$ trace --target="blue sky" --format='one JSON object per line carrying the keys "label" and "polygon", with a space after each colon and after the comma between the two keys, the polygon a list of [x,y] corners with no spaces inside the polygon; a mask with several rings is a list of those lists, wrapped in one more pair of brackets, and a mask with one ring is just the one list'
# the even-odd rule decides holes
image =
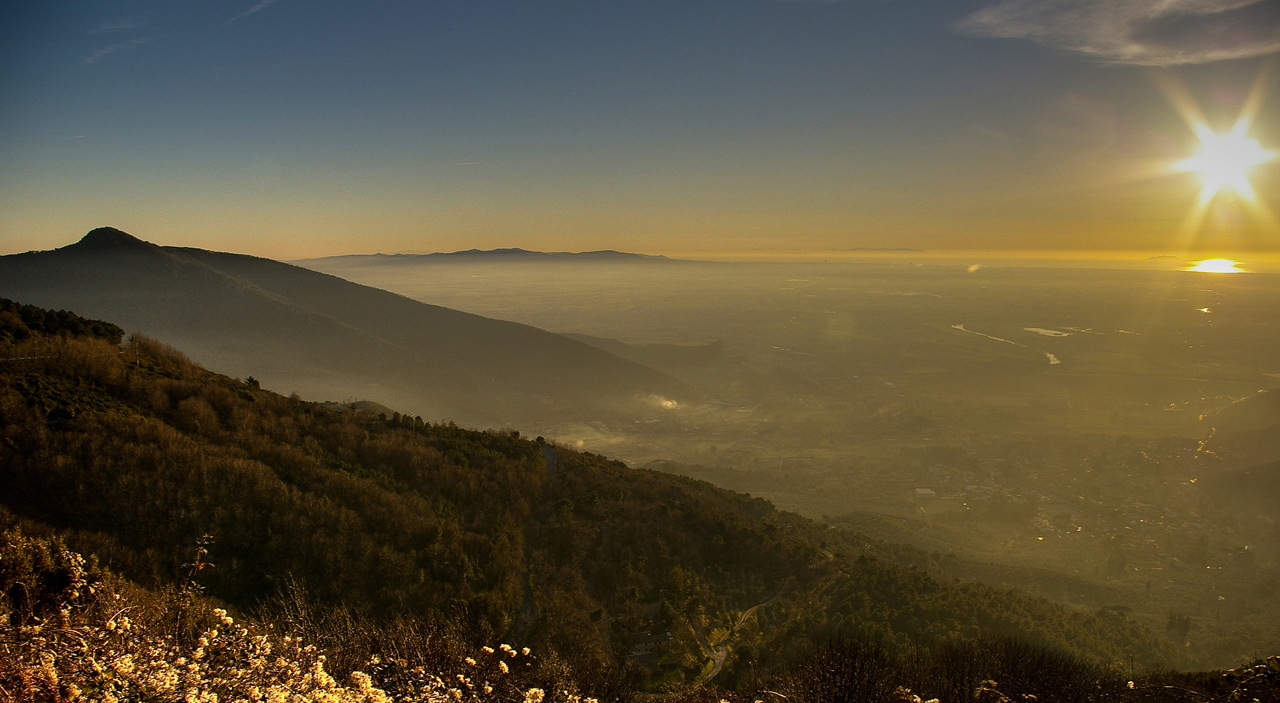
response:
{"label": "blue sky", "polygon": [[[549,249],[613,248],[652,252],[829,250],[905,246],[936,250],[1162,250],[1186,245],[1179,233],[1199,188],[1192,174],[1149,177],[1196,150],[1196,138],[1158,86],[1183,84],[1217,130],[1228,129],[1280,45],[1280,1],[1068,2],[1051,0],[782,2],[777,0],[435,2],[202,0],[198,2],[48,2],[8,11],[0,36],[0,252],[60,246],[98,225],[114,225],[150,240],[289,258],[361,251],[425,251],[504,246]],[[1223,200],[1193,243],[1200,248],[1275,250],[1278,236],[1254,211]],[[1251,132],[1264,146],[1280,146],[1275,71]],[[1252,174],[1263,202],[1280,187],[1274,161]]]}

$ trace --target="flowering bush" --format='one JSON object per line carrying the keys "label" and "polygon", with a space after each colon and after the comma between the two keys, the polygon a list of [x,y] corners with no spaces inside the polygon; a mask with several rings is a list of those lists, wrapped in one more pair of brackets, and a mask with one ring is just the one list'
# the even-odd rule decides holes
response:
{"label": "flowering bush", "polygon": [[[199,599],[193,586],[156,595],[102,573],[56,539],[43,540],[12,531],[0,534],[0,701],[7,703],[134,702],[199,703],[599,703],[576,692],[574,682],[552,656],[544,663],[528,649],[503,644],[460,653],[456,641],[439,640],[446,654],[421,652],[426,640],[406,638],[389,629],[325,629],[324,623],[247,625]],[[1094,672],[1074,684],[1023,647],[939,651],[910,660],[865,641],[830,647],[814,654],[774,683],[750,697],[697,687],[666,696],[671,703],[832,703],[881,700],[896,703],[939,703],[916,692],[948,684],[958,694],[940,696],[943,701],[986,703],[1053,703],[1057,701],[1251,701],[1280,702],[1280,656],[1222,673],[1209,694],[1158,675],[1125,683],[1113,672]],[[1015,676],[1012,662],[995,662],[1013,681],[1006,691],[991,679],[966,687],[950,665],[994,652],[1021,662],[1040,662],[1027,676]],[[325,638],[332,654],[366,653],[358,666],[341,665],[342,677],[330,673],[325,650],[312,642]],[[372,638],[388,652],[398,648],[410,658],[370,655],[369,642],[357,643],[358,637]],[[1042,684],[1048,679],[1057,683],[1034,694],[1017,690],[1033,680]]]}
{"label": "flowering bush", "polygon": [[[541,687],[521,687],[511,669],[533,667],[532,651],[503,645],[497,650],[488,647],[461,663],[466,670],[450,675],[427,671],[404,660],[369,659],[366,671],[354,670],[342,684],[326,670],[326,654],[300,637],[242,625],[224,610],[193,604],[190,591],[172,594],[157,611],[156,602],[136,603],[86,567],[85,560],[61,544],[8,532],[0,540],[0,584],[6,587],[4,624],[0,626],[0,700],[15,702],[138,701],[197,703],[236,702],[294,703],[464,703],[542,703],[549,697]],[[557,703],[597,703],[563,690]],[[181,616],[203,625],[187,637],[180,631]]]}

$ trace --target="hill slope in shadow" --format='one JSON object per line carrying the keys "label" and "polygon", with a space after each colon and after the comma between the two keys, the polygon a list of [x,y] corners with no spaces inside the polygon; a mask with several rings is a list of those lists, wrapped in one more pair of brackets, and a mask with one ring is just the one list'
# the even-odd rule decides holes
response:
{"label": "hill slope in shadow", "polygon": [[676,379],[575,340],[525,325],[491,319],[428,304],[310,270],[262,258],[197,249],[157,246],[112,228],[98,228],[74,244],[59,249],[0,257],[0,296],[51,308],[69,308],[179,346],[210,368],[236,376],[253,376],[270,388],[322,399],[368,398],[431,418],[451,418],[471,424],[540,423],[652,411],[653,405],[637,402],[650,396],[681,397],[688,392]]}

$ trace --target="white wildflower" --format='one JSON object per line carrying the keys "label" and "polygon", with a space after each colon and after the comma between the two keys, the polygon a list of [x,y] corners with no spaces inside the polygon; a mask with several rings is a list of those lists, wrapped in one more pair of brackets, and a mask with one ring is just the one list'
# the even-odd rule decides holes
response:
{"label": "white wildflower", "polygon": [[126,676],[133,673],[135,669],[134,661],[131,655],[126,654],[112,662],[112,667],[116,673],[122,676]]}

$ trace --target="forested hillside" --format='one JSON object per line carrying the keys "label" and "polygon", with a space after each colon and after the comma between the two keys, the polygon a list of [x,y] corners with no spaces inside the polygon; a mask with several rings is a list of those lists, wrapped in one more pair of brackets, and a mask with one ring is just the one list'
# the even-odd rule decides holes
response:
{"label": "forested hillside", "polygon": [[31,326],[0,343],[0,496],[4,526],[66,539],[70,546],[145,587],[164,588],[190,579],[212,596],[245,613],[288,592],[322,609],[340,606],[371,622],[405,617],[456,623],[478,643],[506,641],[564,655],[583,671],[631,665],[652,685],[703,680],[732,685],[760,670],[783,665],[798,652],[842,636],[869,636],[900,645],[1004,635],[1066,651],[1096,663],[1175,661],[1150,634],[1116,613],[1076,614],[1049,602],[979,585],[939,582],[924,572],[892,563],[891,550],[701,481],[645,470],[502,431],[481,432],[394,415],[385,419],[304,402],[206,371],[173,349],[139,336],[118,345],[118,329],[65,315],[57,325]]}

